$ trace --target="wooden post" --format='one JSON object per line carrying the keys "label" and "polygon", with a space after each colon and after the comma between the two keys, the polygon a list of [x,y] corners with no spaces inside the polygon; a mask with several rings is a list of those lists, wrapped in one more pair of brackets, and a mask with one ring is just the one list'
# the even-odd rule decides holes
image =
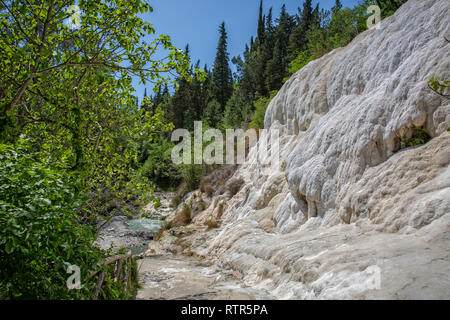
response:
{"label": "wooden post", "polygon": [[105,272],[101,272],[103,273],[100,273],[97,283],[97,284],[94,295],[94,300],[97,300],[99,293],[105,277]]}
{"label": "wooden post", "polygon": [[115,274],[115,282],[121,281],[120,280],[121,276],[121,272],[122,264],[123,260],[119,260],[117,263],[117,266]]}
{"label": "wooden post", "polygon": [[132,272],[132,260],[131,256],[126,260],[128,260],[127,262],[129,270],[128,275],[127,282],[127,286],[128,290],[131,289],[131,284],[132,286],[131,282]]}
{"label": "wooden post", "polygon": [[[116,262],[116,267],[113,272],[114,272],[114,281],[118,282],[122,280],[121,274],[123,261],[125,260],[125,276],[123,280],[124,284],[124,290],[127,291],[131,288],[132,274],[132,252],[130,251],[126,254],[109,257],[103,260],[103,265],[109,265]],[[99,274],[99,277],[97,281],[97,285],[95,289],[94,296],[94,300],[97,300],[103,283],[106,275],[105,270]],[[99,270],[91,272],[88,278],[89,279],[97,274]],[[99,262],[98,267],[102,266]]]}

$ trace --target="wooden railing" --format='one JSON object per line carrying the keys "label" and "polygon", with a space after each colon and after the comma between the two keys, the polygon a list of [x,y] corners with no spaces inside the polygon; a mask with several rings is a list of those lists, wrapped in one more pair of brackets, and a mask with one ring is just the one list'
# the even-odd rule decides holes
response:
{"label": "wooden railing", "polygon": [[[125,292],[131,289],[132,283],[132,254],[130,250],[127,254],[118,255],[107,258],[103,260],[103,265],[107,266],[115,263],[114,272],[114,281],[119,282],[123,281],[124,289]],[[94,300],[97,300],[107,272],[98,270],[91,272],[89,279],[90,278],[96,275],[100,272],[97,282],[94,294]],[[124,277],[122,279],[122,267],[124,267],[125,273]]]}

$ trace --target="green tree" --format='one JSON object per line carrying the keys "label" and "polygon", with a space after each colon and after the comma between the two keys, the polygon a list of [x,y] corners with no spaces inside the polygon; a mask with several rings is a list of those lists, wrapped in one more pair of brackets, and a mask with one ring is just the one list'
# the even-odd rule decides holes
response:
{"label": "green tree", "polygon": [[[68,10],[70,2],[61,0],[43,1],[2,1],[0,12],[0,48],[1,66],[0,77],[3,88],[0,94],[0,132],[18,135],[18,131],[6,130],[7,127],[16,129],[25,121],[48,121],[43,115],[32,120],[28,113],[33,112],[41,113],[43,103],[71,109],[75,124],[82,108],[80,98],[84,82],[93,76],[102,78],[102,74],[113,74],[122,92],[131,91],[131,76],[136,75],[143,81],[152,81],[161,82],[162,75],[177,70],[184,76],[186,71],[185,56],[174,47],[167,36],[161,35],[148,44],[142,42],[140,37],[156,33],[151,24],[142,20],[138,15],[153,9],[146,2],[139,0],[125,1],[121,0],[101,1],[80,1],[80,26],[75,29],[68,28],[67,21],[70,16]],[[168,60],[153,59],[153,54],[159,46],[169,50]],[[77,132],[81,130],[79,123],[72,128],[71,134],[75,137],[73,143],[78,144]],[[75,144],[74,149],[81,147]]]}
{"label": "green tree", "polygon": [[209,126],[215,128],[222,119],[222,107],[219,102],[215,99],[214,99],[210,101],[209,102],[204,112],[204,118]]}
{"label": "green tree", "polygon": [[266,71],[266,83],[268,91],[279,90],[283,84],[283,80],[288,74],[287,50],[291,33],[294,25],[292,18],[286,11],[285,5],[283,5],[281,11],[280,16],[277,20],[278,24],[275,29],[274,34],[275,43],[271,47],[273,51],[271,59],[268,61]]}
{"label": "green tree", "polygon": [[244,122],[248,121],[250,116],[251,106],[247,104],[246,99],[244,93],[238,85],[236,85],[232,96],[229,100],[226,105],[223,122],[226,127],[233,128],[240,127]]}
{"label": "green tree", "polygon": [[313,9],[312,4],[312,0],[305,0],[303,4],[303,9],[298,8],[297,25],[293,31],[289,41],[288,52],[288,60],[289,62],[295,59],[300,52],[305,50],[307,45],[306,34],[313,24],[314,20]]}
{"label": "green tree", "polygon": [[387,17],[395,13],[396,10],[408,0],[375,0],[376,4],[380,7],[382,15],[382,19],[383,18]]}
{"label": "green tree", "polygon": [[217,48],[216,56],[212,73],[212,84],[211,89],[214,97],[220,105],[219,114],[222,115],[226,104],[228,100],[232,95],[233,85],[232,72],[229,65],[229,58],[227,38],[227,34],[225,26],[225,22],[223,22],[219,29],[220,36]]}

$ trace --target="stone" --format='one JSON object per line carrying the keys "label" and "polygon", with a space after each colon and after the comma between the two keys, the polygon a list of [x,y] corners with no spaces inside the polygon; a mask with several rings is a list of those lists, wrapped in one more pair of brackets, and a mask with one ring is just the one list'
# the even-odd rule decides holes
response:
{"label": "stone", "polygon": [[[450,53],[448,41],[444,39],[450,24],[450,2],[446,0],[410,0],[392,16],[383,20],[379,29],[371,29],[359,35],[346,47],[337,49],[305,66],[289,79],[268,106],[265,118],[265,127],[270,130],[280,129],[282,140],[280,147],[281,165],[275,168],[261,165],[263,159],[273,157],[270,153],[260,154],[255,149],[233,176],[246,181],[241,190],[226,202],[218,231],[191,235],[190,242],[197,244],[190,250],[218,265],[225,265],[240,275],[246,285],[263,288],[280,299],[450,299],[450,283],[448,279],[450,260],[450,131],[450,101],[429,89],[427,83],[431,76],[450,79]],[[425,127],[432,140],[423,145],[402,149],[402,141],[411,137],[415,127]],[[213,199],[207,213],[213,213],[219,202]]]}

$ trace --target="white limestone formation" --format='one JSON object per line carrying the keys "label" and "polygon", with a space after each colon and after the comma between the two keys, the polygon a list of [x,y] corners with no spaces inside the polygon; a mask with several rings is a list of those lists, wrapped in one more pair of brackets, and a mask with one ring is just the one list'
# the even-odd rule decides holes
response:
{"label": "white limestone formation", "polygon": [[[220,229],[192,236],[192,250],[225,268],[234,270],[246,284],[268,290],[279,299],[352,299],[385,298],[391,299],[450,298],[450,131],[450,100],[437,94],[428,88],[427,83],[431,76],[450,79],[450,44],[445,38],[450,39],[450,2],[446,0],[410,0],[392,16],[382,21],[381,28],[365,31],[347,46],[336,50],[309,64],[292,76],[269,105],[265,119],[266,128],[281,130],[283,139],[281,146],[282,164],[276,169],[261,164],[261,159],[275,155],[250,152],[250,159],[234,175],[245,180],[245,185],[235,196],[226,201]],[[433,138],[422,146],[402,148],[402,142],[411,138],[417,127],[424,127]]]}

